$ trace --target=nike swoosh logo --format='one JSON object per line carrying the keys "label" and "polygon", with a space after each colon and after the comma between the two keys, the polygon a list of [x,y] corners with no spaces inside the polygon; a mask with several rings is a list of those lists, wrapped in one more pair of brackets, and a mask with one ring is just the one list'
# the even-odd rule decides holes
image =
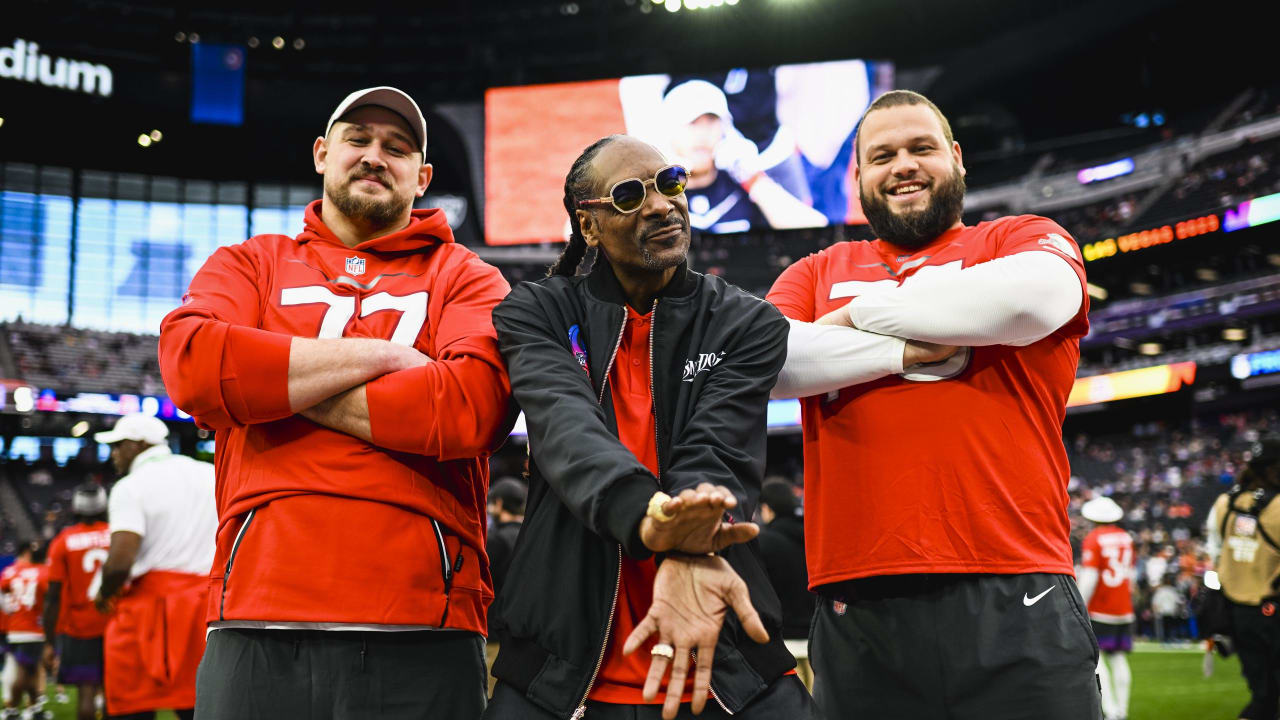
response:
{"label": "nike swoosh logo", "polygon": [[1034,597],[1028,597],[1028,595],[1024,593],[1023,604],[1027,607],[1033,606],[1035,604],[1055,588],[1052,586]]}

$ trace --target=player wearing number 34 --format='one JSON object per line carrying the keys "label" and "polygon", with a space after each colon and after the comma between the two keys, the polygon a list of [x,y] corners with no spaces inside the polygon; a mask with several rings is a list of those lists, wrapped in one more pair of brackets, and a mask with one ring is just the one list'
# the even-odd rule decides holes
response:
{"label": "player wearing number 34", "polygon": [[313,147],[314,170],[323,176],[323,197],[306,208],[304,229],[298,236],[263,235],[215,252],[193,279],[182,304],[162,322],[159,353],[165,385],[177,405],[216,433],[218,531],[207,616],[211,633],[197,680],[197,716],[205,719],[478,717],[485,704],[483,636],[492,589],[484,551],[488,452],[510,431],[509,385],[489,316],[510,289],[497,270],[454,241],[443,210],[412,210],[431,182],[426,122],[415,101],[398,89],[381,87],[354,92],[339,104]]}
{"label": "player wearing number 34", "polygon": [[[806,553],[811,588],[822,597],[809,637],[815,700],[828,717],[1009,720],[1034,716],[1051,720],[1087,720],[1101,717],[1095,674],[1097,650],[1073,576],[1066,492],[1069,469],[1060,431],[1087,321],[1084,265],[1068,232],[1043,216],[1006,217],[972,226],[963,225],[964,173],[961,151],[942,112],[920,94],[894,90],[870,104],[854,140],[861,204],[878,240],[841,243],[793,264],[780,276],[767,297],[792,321],[787,360],[773,395],[803,397]],[[912,343],[936,343],[928,363],[912,365]]]}

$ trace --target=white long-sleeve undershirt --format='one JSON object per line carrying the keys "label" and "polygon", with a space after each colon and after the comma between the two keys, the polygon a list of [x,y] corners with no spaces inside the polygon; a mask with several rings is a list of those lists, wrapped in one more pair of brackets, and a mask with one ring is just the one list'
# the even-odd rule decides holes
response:
{"label": "white long-sleeve undershirt", "polygon": [[1099,578],[1099,571],[1093,567],[1083,567],[1077,574],[1077,582],[1080,594],[1086,607],[1096,589]]}
{"label": "white long-sleeve undershirt", "polygon": [[820,325],[788,319],[789,327],[787,359],[771,394],[773,398],[795,398],[822,394],[901,372],[905,340],[840,326]]}
{"label": "white long-sleeve undershirt", "polygon": [[1070,320],[1079,310],[1084,299],[1080,280],[1066,259],[1047,250],[1023,252],[954,271],[922,271],[900,286],[868,292],[851,300],[847,306],[850,319],[857,328],[878,334],[957,346],[1011,345],[1024,346],[1045,338]]}

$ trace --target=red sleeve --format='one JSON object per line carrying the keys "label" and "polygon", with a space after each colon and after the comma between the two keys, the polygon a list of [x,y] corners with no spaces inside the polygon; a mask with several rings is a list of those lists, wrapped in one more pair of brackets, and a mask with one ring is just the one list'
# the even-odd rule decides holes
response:
{"label": "red sleeve", "polygon": [[1081,252],[1076,242],[1066,230],[1050,219],[1032,215],[1023,215],[1009,218],[998,241],[996,257],[1004,257],[1030,251],[1044,251],[1064,259],[1072,267],[1080,281],[1083,301],[1076,316],[1064,326],[1082,335],[1088,332],[1087,319],[1089,307],[1089,299],[1086,274]]}
{"label": "red sleeve", "polygon": [[193,416],[203,427],[216,429],[275,420],[292,415],[288,399],[289,335],[257,329],[261,314],[260,287],[267,287],[249,243],[217,249],[192,280],[182,305],[162,320],[159,344],[159,362],[164,384],[175,404]]}
{"label": "red sleeve", "polygon": [[47,560],[48,574],[48,582],[54,582],[65,583],[67,579],[65,548],[65,536],[60,534],[50,543]]}
{"label": "red sleeve", "polygon": [[1102,560],[1100,556],[1099,545],[1095,534],[1091,533],[1085,539],[1082,546],[1082,566],[1096,568],[1101,570],[1103,566]]}
{"label": "red sleeve", "polygon": [[421,367],[384,375],[365,384],[373,443],[380,447],[436,457],[442,460],[469,458],[484,454],[504,439],[515,419],[509,411],[510,384],[498,347],[491,315],[495,306],[506,296],[510,288],[497,269],[470,254],[449,273],[442,273],[443,294],[438,313],[431,320],[434,331],[433,362]]}
{"label": "red sleeve", "polygon": [[817,255],[811,255],[791,265],[779,276],[766,296],[766,300],[774,305],[788,318],[799,321],[810,322],[815,320],[814,294],[815,290],[815,267]]}

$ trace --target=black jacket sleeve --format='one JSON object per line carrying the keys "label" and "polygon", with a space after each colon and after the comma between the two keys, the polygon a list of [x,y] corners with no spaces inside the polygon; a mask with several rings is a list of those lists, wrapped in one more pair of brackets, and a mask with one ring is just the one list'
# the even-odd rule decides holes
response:
{"label": "black jacket sleeve", "polygon": [[785,361],[788,329],[787,321],[774,306],[742,293],[739,302],[749,304],[745,309],[738,304],[720,311],[732,316],[737,327],[724,351],[723,359],[709,370],[709,375],[698,393],[692,413],[682,432],[672,437],[669,466],[664,469],[664,481],[672,494],[705,482],[725,486],[737,496],[741,504],[733,513],[739,519],[747,519],[753,511],[763,479],[766,447],[766,420],[769,394]]}
{"label": "black jacket sleeve", "polygon": [[627,554],[641,559],[652,554],[639,540],[637,528],[646,511],[649,498],[660,488],[656,479],[607,427],[606,419],[586,371],[578,364],[568,345],[567,329],[575,322],[559,310],[552,294],[564,291],[529,282],[520,284],[494,311],[493,318],[502,355],[508,365],[514,399],[525,413],[531,455],[542,476],[571,513],[592,532],[621,544]]}

